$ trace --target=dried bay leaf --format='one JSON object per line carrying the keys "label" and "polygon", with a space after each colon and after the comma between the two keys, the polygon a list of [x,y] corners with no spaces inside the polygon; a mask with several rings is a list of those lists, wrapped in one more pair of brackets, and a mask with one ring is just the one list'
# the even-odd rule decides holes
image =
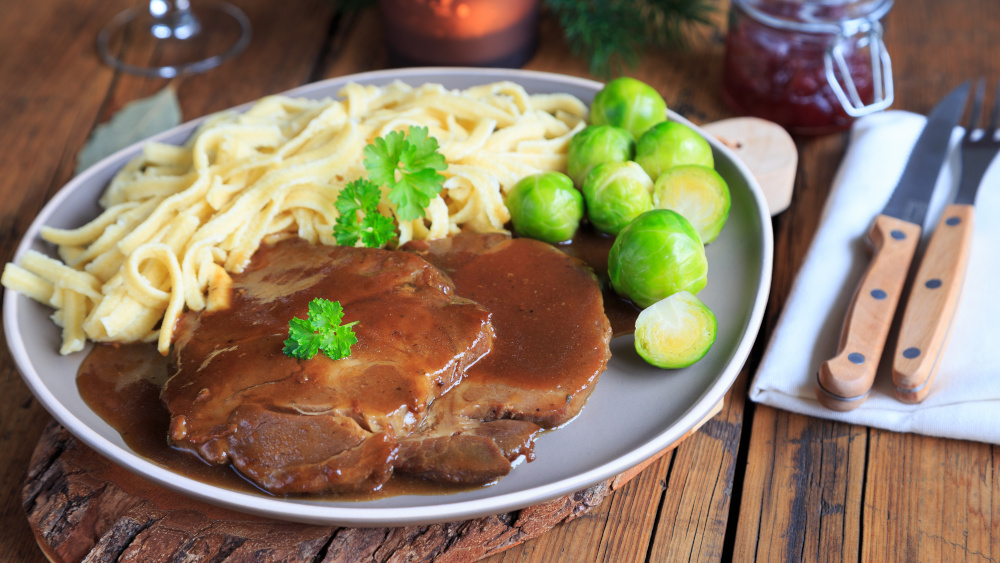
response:
{"label": "dried bay leaf", "polygon": [[171,84],[149,97],[131,101],[114,114],[108,122],[98,125],[78,155],[75,174],[78,174],[98,161],[120,149],[178,125],[181,121],[181,112],[175,89]]}

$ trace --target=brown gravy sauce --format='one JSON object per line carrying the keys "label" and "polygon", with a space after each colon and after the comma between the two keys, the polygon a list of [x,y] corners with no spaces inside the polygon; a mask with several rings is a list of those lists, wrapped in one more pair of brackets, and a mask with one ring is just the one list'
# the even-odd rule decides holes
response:
{"label": "brown gravy sauce", "polygon": [[[172,447],[168,444],[167,437],[170,415],[159,400],[160,388],[168,375],[168,359],[159,354],[154,344],[137,343],[133,344],[97,344],[84,360],[77,375],[77,384],[82,398],[99,416],[118,431],[127,445],[139,455],[173,472],[195,480],[231,490],[268,496],[277,496],[261,489],[243,477],[229,465],[209,465],[193,454]],[[459,492],[470,488],[437,484],[402,475],[396,475],[377,492],[354,495],[309,495],[311,499],[325,499],[339,501],[371,500],[398,495],[426,495]]]}
{"label": "brown gravy sauce", "polygon": [[[160,390],[169,375],[168,359],[158,353],[154,344],[98,344],[84,359],[77,376],[77,385],[82,398],[101,418],[118,431],[127,445],[139,455],[178,474],[212,485],[236,491],[273,496],[244,478],[229,465],[209,465],[193,454],[171,447],[167,440],[170,417],[159,398]],[[603,292],[605,309],[615,335],[632,332],[639,309],[630,302],[619,297],[611,290],[607,275],[607,255],[614,238],[591,229],[583,228],[572,241],[558,246],[562,251],[583,261],[593,268],[600,281]],[[429,483],[418,478],[395,475],[377,492],[354,495],[309,495],[313,499],[318,498],[339,501],[371,500],[400,495],[427,495],[459,492],[470,488]]]}
{"label": "brown gravy sauce", "polygon": [[569,242],[556,245],[560,250],[584,262],[593,269],[599,280],[603,296],[605,313],[611,325],[613,335],[617,336],[634,332],[635,322],[641,309],[629,300],[620,296],[612,289],[608,273],[607,258],[616,237],[599,231],[587,224],[581,226],[573,238]]}

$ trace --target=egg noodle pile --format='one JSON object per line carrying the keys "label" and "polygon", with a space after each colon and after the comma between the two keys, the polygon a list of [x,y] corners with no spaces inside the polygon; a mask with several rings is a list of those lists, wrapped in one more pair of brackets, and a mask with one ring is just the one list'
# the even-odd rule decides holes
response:
{"label": "egg noodle pile", "polygon": [[[381,87],[348,84],[337,99],[313,100],[274,96],[261,99],[245,113],[224,113],[210,117],[183,147],[151,143],[114,177],[99,201],[104,211],[87,225],[74,229],[42,228],[42,239],[57,245],[60,261],[35,251],[26,252],[19,264],[6,264],[2,285],[54,308],[53,320],[63,329],[62,355],[83,349],[86,341],[120,342],[157,341],[160,353],[167,354],[176,322],[183,311],[227,307],[231,273],[242,272],[262,242],[296,235],[316,244],[336,245],[333,232],[338,213],[333,203],[344,185],[365,174],[362,149],[377,137],[414,125],[429,127],[448,163],[443,190],[427,207],[425,218],[399,223],[400,241],[441,238],[464,229],[481,232],[503,231],[509,216],[503,197],[522,177],[548,170],[565,170],[566,151],[570,138],[585,125],[586,105],[569,94],[528,95],[521,86],[507,81],[456,91],[434,84],[413,87],[397,82]],[[395,210],[383,191],[380,211],[395,218]]]}

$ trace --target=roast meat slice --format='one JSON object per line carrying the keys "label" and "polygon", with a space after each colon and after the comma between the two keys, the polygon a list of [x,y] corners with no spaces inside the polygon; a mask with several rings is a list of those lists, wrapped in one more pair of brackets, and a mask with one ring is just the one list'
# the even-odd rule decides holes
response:
{"label": "roast meat slice", "polygon": [[597,279],[589,267],[552,246],[532,239],[508,237],[502,234],[484,235],[461,234],[447,239],[409,243],[407,247],[447,273],[454,282],[457,293],[482,305],[490,311],[496,336],[492,352],[471,368],[460,386],[443,398],[435,408],[447,407],[448,411],[479,420],[515,419],[533,422],[544,428],[552,428],[565,423],[578,414],[593,390],[610,357],[611,328],[604,311],[602,294]]}
{"label": "roast meat slice", "polygon": [[[412,433],[426,418],[429,405],[460,382],[467,369],[490,351],[494,335],[488,310],[456,294],[450,278],[415,254],[384,250],[318,246],[292,239],[260,248],[244,273],[234,276],[231,305],[225,310],[186,313],[178,324],[173,352],[175,371],[162,390],[161,398],[171,415],[170,440],[175,446],[192,451],[213,464],[230,463],[264,489],[278,494],[375,490],[390,477],[400,438]],[[287,357],[282,351],[291,317],[306,318],[309,302],[318,296],[342,303],[345,322],[353,322],[358,341],[348,358],[334,361],[321,354],[306,362]]]}
{"label": "roast meat slice", "polygon": [[395,470],[442,482],[483,485],[507,474],[521,455],[531,461],[534,438],[539,431],[564,424],[578,414],[595,387],[610,358],[611,327],[604,312],[602,292],[592,271],[578,260],[545,243],[529,239],[511,239],[501,234],[481,235],[465,234],[430,242],[410,242],[406,247],[447,272],[454,281],[457,293],[489,308],[496,335],[492,352],[470,368],[465,378],[450,392],[433,403],[430,414],[417,431],[402,440]]}
{"label": "roast meat slice", "polygon": [[508,419],[491,421],[475,421],[459,415],[449,416],[431,431],[417,432],[402,440],[395,466],[395,471],[419,476],[430,481],[463,485],[485,485],[510,473],[512,462],[523,456],[529,460],[533,458],[533,441],[540,428],[533,423]]}

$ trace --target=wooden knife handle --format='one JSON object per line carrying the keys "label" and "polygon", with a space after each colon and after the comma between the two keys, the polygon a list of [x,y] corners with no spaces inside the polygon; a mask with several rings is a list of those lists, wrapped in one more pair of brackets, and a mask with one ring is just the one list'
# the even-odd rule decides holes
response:
{"label": "wooden knife handle", "polygon": [[909,403],[921,402],[927,395],[939,364],[938,360],[945,347],[964,278],[974,225],[974,209],[971,205],[954,204],[947,206],[937,227],[931,238],[917,273],[907,302],[893,360],[893,379],[898,400]]}
{"label": "wooden knife handle", "polygon": [[817,375],[816,396],[825,407],[843,412],[857,408],[864,400],[874,381],[879,362],[910,265],[920,239],[921,226],[885,215],[878,215],[868,235],[873,247],[873,257],[856,290],[846,314],[836,356],[822,364]]}

